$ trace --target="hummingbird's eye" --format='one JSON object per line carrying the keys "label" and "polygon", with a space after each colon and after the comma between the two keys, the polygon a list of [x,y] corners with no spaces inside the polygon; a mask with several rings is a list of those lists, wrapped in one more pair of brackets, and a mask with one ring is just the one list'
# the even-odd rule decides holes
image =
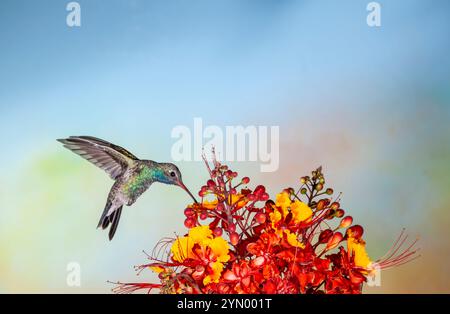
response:
{"label": "hummingbird's eye", "polygon": [[177,176],[176,175],[175,172],[171,171],[173,172],[170,172],[170,176],[173,177]]}

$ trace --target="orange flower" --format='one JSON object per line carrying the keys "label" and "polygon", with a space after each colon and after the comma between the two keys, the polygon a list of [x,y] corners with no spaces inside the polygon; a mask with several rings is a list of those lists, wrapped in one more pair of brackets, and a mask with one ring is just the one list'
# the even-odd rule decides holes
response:
{"label": "orange flower", "polygon": [[277,195],[276,200],[275,207],[273,212],[268,215],[271,221],[271,225],[274,230],[279,237],[282,237],[284,233],[289,244],[294,247],[304,248],[305,246],[298,239],[297,235],[289,230],[284,228],[279,228],[279,222],[283,220],[287,217],[289,213],[292,215],[292,222],[298,225],[305,222],[310,222],[312,217],[313,212],[312,211],[307,204],[299,201],[300,200],[291,201],[289,193],[285,192],[285,191]]}
{"label": "orange flower", "polygon": [[[214,237],[212,232],[208,226],[199,226],[190,229],[188,236],[178,238],[171,247],[172,256],[173,260],[182,263],[187,259],[199,259],[203,262],[207,261],[207,267],[209,267],[209,271],[208,275],[204,277],[203,281],[204,285],[214,282],[216,284],[219,280],[224,266],[222,265],[230,260],[229,250],[229,244],[221,237]],[[199,246],[200,250],[196,250],[197,254],[194,254],[193,249],[195,245]],[[202,256],[198,256],[199,251]]]}
{"label": "orange flower", "polygon": [[276,206],[281,208],[282,209],[283,217],[286,217],[289,211],[290,210],[288,210],[292,202],[291,202],[289,194],[287,192],[283,192],[276,195]]}
{"label": "orange flower", "polygon": [[291,201],[290,197],[288,193],[285,191],[277,195],[275,205],[282,210],[280,211],[275,210],[270,216],[273,223],[276,223],[287,216],[290,212],[292,214],[294,222],[297,224],[310,221],[313,214],[312,210],[310,209],[308,205],[304,203],[299,201],[300,200]]}
{"label": "orange flower", "polygon": [[[119,291],[130,292],[140,289],[158,289],[163,293],[209,294],[214,293],[281,293],[285,294],[300,293],[361,293],[365,282],[380,269],[384,269],[410,261],[417,257],[416,241],[406,245],[407,236],[403,231],[385,257],[372,262],[366,251],[366,244],[362,238],[364,231],[362,226],[353,224],[353,218],[345,214],[338,201],[332,201],[333,188],[324,189],[325,181],[321,167],[301,179],[302,185],[295,194],[295,188],[288,188],[277,194],[274,202],[261,184],[252,190],[245,186],[238,192],[238,188],[249,183],[248,178],[233,182],[237,174],[214,159],[213,170],[207,162],[210,178],[199,192],[203,202],[189,205],[184,209],[185,225],[189,230],[188,234],[173,241],[162,240],[155,257],[151,257],[152,263],[140,266],[158,272],[159,284],[133,283],[119,285]],[[168,255],[166,250],[169,243],[173,244]],[[308,204],[314,204],[314,213]],[[342,243],[347,241],[347,249]],[[164,251],[162,260],[160,251]]]}
{"label": "orange flower", "polygon": [[284,231],[286,235],[287,241],[291,246],[301,248],[305,248],[305,245],[299,241],[297,235],[294,233],[292,233],[288,230],[286,230]]}
{"label": "orange flower", "polygon": [[312,217],[313,212],[312,211],[307,204],[299,201],[300,200],[295,200],[295,201],[291,203],[291,207],[290,207],[294,222],[297,224],[305,222],[310,222]]}
{"label": "orange flower", "polygon": [[350,261],[353,257],[353,261],[356,267],[359,267],[370,271],[372,263],[366,251],[365,246],[366,245],[365,241],[361,239],[357,239],[349,236],[347,239],[347,249]]}
{"label": "orange flower", "polygon": [[[239,209],[245,206],[248,202],[248,201],[244,195],[240,194],[232,194],[227,198],[225,202],[229,205],[231,206],[235,206]],[[202,207],[209,210],[213,210],[217,207],[218,203],[219,203],[217,198],[213,199],[213,200],[209,201],[205,199],[202,203]],[[223,195],[220,196],[224,197]]]}

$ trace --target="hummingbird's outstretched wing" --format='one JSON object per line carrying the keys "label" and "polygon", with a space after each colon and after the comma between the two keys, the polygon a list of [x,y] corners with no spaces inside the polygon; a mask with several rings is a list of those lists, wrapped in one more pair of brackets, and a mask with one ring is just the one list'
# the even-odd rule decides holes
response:
{"label": "hummingbird's outstretched wing", "polygon": [[72,136],[66,139],[58,139],[59,142],[63,143],[65,147],[99,167],[108,173],[112,179],[116,179],[119,176],[124,173],[127,168],[138,158],[124,148],[94,137],[88,136]]}

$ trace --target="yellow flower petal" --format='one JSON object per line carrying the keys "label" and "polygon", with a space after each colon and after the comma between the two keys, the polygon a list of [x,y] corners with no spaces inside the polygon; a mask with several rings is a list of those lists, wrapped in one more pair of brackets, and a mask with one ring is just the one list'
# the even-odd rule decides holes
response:
{"label": "yellow flower petal", "polygon": [[194,245],[194,242],[188,237],[182,237],[177,239],[174,243],[171,248],[172,255],[174,260],[179,262],[183,262],[185,259],[190,258],[193,256],[192,249]]}
{"label": "yellow flower petal", "polygon": [[304,244],[299,241],[298,242],[297,236],[295,233],[291,233],[289,230],[285,230],[285,232],[287,236],[287,241],[291,246],[301,248],[305,248]]}
{"label": "yellow flower petal", "polygon": [[209,227],[210,226],[199,226],[191,229],[190,229],[188,237],[195,243],[202,243],[207,239],[211,239],[212,237],[212,232]]}
{"label": "yellow flower petal", "polygon": [[291,205],[291,211],[295,223],[307,222],[311,221],[312,216],[313,212],[306,203],[300,202],[299,200],[295,200]]}
{"label": "yellow flower petal", "polygon": [[276,201],[275,205],[278,207],[282,207],[281,208],[283,212],[283,217],[287,217],[286,216],[288,213],[288,209],[291,204],[291,201],[288,193],[287,192],[283,192],[279,194],[278,193],[276,197]]}
{"label": "yellow flower petal", "polygon": [[369,269],[372,263],[366,251],[365,246],[366,243],[362,239],[358,240],[352,237],[348,237],[347,242],[347,243],[349,258],[352,258],[353,255],[355,266],[367,269]]}
{"label": "yellow flower petal", "polygon": [[241,194],[233,194],[231,197],[231,204],[234,205],[237,203],[236,207],[238,208],[242,208],[243,207],[247,204],[248,200]]}
{"label": "yellow flower petal", "polygon": [[[230,205],[235,205],[239,208],[241,208],[247,204],[248,202],[247,198],[245,197],[241,194],[232,194],[234,195],[230,195],[226,200],[226,203]],[[203,207],[207,209],[212,210],[217,207],[218,202],[217,198],[212,200],[213,201],[204,200],[202,204]],[[222,199],[225,195],[221,195]]]}
{"label": "yellow flower petal", "polygon": [[217,257],[217,261],[222,262],[226,262],[230,259],[229,252],[229,246],[227,241],[221,237],[217,237],[213,239],[208,241],[207,244],[211,249],[212,253]]}
{"label": "yellow flower petal", "polygon": [[216,199],[212,201],[209,201],[205,200],[202,202],[202,206],[207,209],[212,210],[217,206],[218,202],[218,200]]}
{"label": "yellow flower petal", "polygon": [[173,260],[181,263],[188,258],[198,259],[199,257],[192,252],[194,245],[200,245],[201,254],[209,254],[204,256],[213,263],[209,264],[213,267],[213,274],[204,278],[205,285],[211,282],[217,282],[223,268],[223,263],[228,262],[230,258],[229,251],[229,246],[227,241],[221,237],[216,237],[214,238],[209,226],[200,226],[190,229],[188,236],[178,238],[171,247],[172,256]]}
{"label": "yellow flower petal", "polygon": [[164,267],[160,266],[150,266],[150,269],[154,272],[158,274],[164,271],[165,269]]}
{"label": "yellow flower petal", "polygon": [[210,266],[213,273],[208,275],[204,278],[203,283],[204,285],[208,285],[210,283],[218,283],[222,272],[224,267],[222,263],[220,262],[215,262],[210,265]]}
{"label": "yellow flower petal", "polygon": [[275,208],[274,212],[269,214],[269,217],[272,223],[272,227],[273,226],[282,219],[282,214],[276,209]]}

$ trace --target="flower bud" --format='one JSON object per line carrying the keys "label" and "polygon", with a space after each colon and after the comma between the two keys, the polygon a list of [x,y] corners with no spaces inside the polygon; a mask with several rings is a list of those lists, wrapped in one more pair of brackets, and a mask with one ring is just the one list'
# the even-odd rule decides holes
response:
{"label": "flower bud", "polygon": [[282,191],[285,192],[289,194],[290,195],[294,194],[295,192],[295,190],[291,187],[289,188],[287,188]]}
{"label": "flower bud", "polygon": [[242,183],[243,184],[248,184],[250,182],[250,178],[248,177],[244,177],[244,179],[243,177],[241,181]]}
{"label": "flower bud", "polygon": [[259,199],[262,201],[267,201],[269,198],[269,194],[267,193],[263,193],[260,197]]}
{"label": "flower bud", "polygon": [[223,211],[224,211],[225,208],[223,203],[218,203],[216,207],[216,210],[220,212]]}
{"label": "flower bud", "polygon": [[362,236],[364,232],[364,230],[362,226],[358,225],[355,225],[347,229],[347,236],[350,237],[357,239],[360,239]]}
{"label": "flower bud", "polygon": [[188,228],[191,228],[195,226],[196,222],[193,218],[188,218],[184,221],[184,225]]}
{"label": "flower bud", "polygon": [[326,205],[326,201],[323,199],[322,199],[318,201],[317,206],[316,205],[317,210],[322,210],[324,209]]}
{"label": "flower bud", "polygon": [[265,187],[261,185],[259,185],[255,188],[254,193],[254,194],[258,196],[259,195],[260,195],[265,192]]}
{"label": "flower bud", "polygon": [[340,208],[340,203],[338,202],[333,202],[330,207],[331,209],[336,210]]}
{"label": "flower bud", "polygon": [[328,229],[326,229],[321,232],[319,236],[319,243],[327,243],[330,239],[333,234],[332,230]]}
{"label": "flower bud", "polygon": [[255,215],[255,219],[258,223],[262,224],[266,222],[266,215],[263,213],[257,213],[259,214]]}
{"label": "flower bud", "polygon": [[229,223],[228,230],[230,233],[234,233],[236,230],[236,225],[232,223],[230,225]]}
{"label": "flower bud", "polygon": [[215,188],[216,187],[216,183],[211,179],[207,181],[207,187],[211,190]]}
{"label": "flower bud", "polygon": [[345,211],[342,209],[338,209],[335,214],[335,217],[340,218],[341,218],[345,215]]}
{"label": "flower bud", "polygon": [[206,212],[207,211],[202,211],[200,215],[200,219],[203,220],[207,219],[208,215]]}
{"label": "flower bud", "polygon": [[184,211],[184,213],[186,217],[190,217],[194,215],[195,212],[194,211],[192,208],[186,208]]}
{"label": "flower bud", "polygon": [[161,272],[158,274],[158,277],[160,280],[164,280],[166,278],[167,274],[165,272]]}
{"label": "flower bud", "polygon": [[318,183],[315,187],[315,188],[317,191],[321,191],[323,188],[323,184],[322,183]]}
{"label": "flower bud", "polygon": [[325,215],[325,218],[329,220],[333,219],[336,211],[332,209],[328,209]]}
{"label": "flower bud", "polygon": [[343,236],[342,233],[338,232],[337,232],[333,234],[333,235],[329,240],[327,244],[326,249],[327,251],[332,249],[338,246],[341,241],[343,240]]}
{"label": "flower bud", "polygon": [[228,166],[224,165],[221,165],[219,169],[220,171],[224,171],[223,172],[228,170]]}
{"label": "flower bud", "polygon": [[230,234],[230,240],[231,244],[235,246],[236,245],[238,244],[239,240],[239,235],[235,232],[234,232]]}
{"label": "flower bud", "polygon": [[340,226],[339,224],[339,228],[346,228],[350,226],[353,222],[353,218],[350,216],[346,216],[348,217],[344,217],[341,221]]}
{"label": "flower bud", "polygon": [[223,229],[219,227],[218,227],[216,228],[215,228],[213,232],[216,237],[218,237],[222,236],[223,232]]}

